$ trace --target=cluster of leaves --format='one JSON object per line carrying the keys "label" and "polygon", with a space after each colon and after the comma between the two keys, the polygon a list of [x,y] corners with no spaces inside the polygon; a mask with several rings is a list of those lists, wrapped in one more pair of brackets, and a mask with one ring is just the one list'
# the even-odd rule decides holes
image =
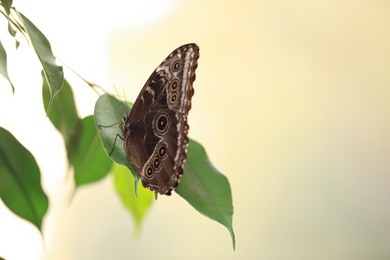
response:
{"label": "cluster of leaves", "polygon": [[[42,72],[43,84],[42,91],[44,104],[47,109],[49,119],[55,127],[62,135],[67,154],[69,164],[73,169],[76,189],[81,186],[101,180],[111,171],[114,175],[115,189],[125,206],[132,214],[138,228],[153,201],[153,193],[141,187],[137,192],[139,176],[131,166],[123,148],[123,141],[115,136],[123,134],[119,126],[105,127],[121,121],[126,114],[125,107],[131,107],[132,103],[125,103],[108,94],[101,95],[95,105],[94,116],[89,116],[82,118],[78,115],[71,86],[64,78],[63,68],[57,64],[49,42],[40,30],[29,20],[12,6],[12,1],[1,0],[1,4],[4,10],[0,12],[7,18],[10,35],[15,37],[16,33],[21,33],[34,50],[42,65]],[[0,198],[9,209],[19,216],[31,222],[41,231],[42,221],[47,211],[49,201],[41,186],[40,177],[41,173],[34,157],[10,132],[0,127]],[[197,142],[190,140],[184,173],[179,186],[175,191],[199,212],[225,226],[230,232],[234,248],[235,242],[232,224],[233,209],[230,185],[226,177],[213,167],[209,160],[203,147]],[[14,89],[7,71],[7,54],[0,41],[0,73],[10,82],[10,86]],[[16,48],[20,45],[16,40]],[[94,85],[86,81],[89,86]]]}

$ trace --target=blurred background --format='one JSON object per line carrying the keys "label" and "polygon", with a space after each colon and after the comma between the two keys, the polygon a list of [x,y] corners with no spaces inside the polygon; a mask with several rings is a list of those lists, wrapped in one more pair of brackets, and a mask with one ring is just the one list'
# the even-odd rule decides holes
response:
{"label": "blurred background", "polygon": [[[14,1],[14,5],[41,29],[51,42],[54,54],[84,77],[113,91],[113,84],[133,102],[150,74],[171,51],[183,44],[194,42],[200,46],[200,56],[192,108],[189,116],[190,136],[204,145],[212,162],[229,178],[235,211],[233,221],[236,237],[236,251],[232,251],[231,238],[225,228],[201,215],[176,194],[170,197],[160,197],[146,218],[138,238],[134,236],[134,222],[114,192],[112,175],[96,184],[79,188],[70,203],[72,180],[66,168],[66,158],[61,137],[46,118],[41,101],[40,68],[31,49],[23,43],[19,51],[9,54],[15,61],[9,69],[16,88],[15,96],[5,84],[0,90],[0,125],[10,130],[36,157],[43,173],[43,185],[50,198],[49,214],[45,217],[43,230],[45,245],[35,227],[15,216],[0,201],[0,255],[8,259],[341,259],[390,259],[390,1],[254,1],[207,1],[150,0],[140,1],[80,1],[76,4],[57,0]],[[97,96],[67,70],[65,75],[71,79],[80,113],[83,117],[92,113]],[[7,34],[2,18],[2,36]]]}

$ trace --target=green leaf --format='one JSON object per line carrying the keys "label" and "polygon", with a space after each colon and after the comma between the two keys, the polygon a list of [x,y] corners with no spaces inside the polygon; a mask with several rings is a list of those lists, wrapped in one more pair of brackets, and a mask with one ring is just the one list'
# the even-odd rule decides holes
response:
{"label": "green leaf", "polygon": [[[65,141],[67,148],[70,139],[74,140],[77,137],[73,136],[78,132],[75,130],[76,124],[80,119],[76,107],[72,90],[68,82],[65,79],[63,86],[60,92],[56,95],[55,100],[52,105],[51,109],[48,113],[49,118],[53,124],[62,135]],[[42,75],[43,79],[43,83],[42,92],[44,106],[48,108],[51,99],[50,94],[50,90],[46,78]]]}
{"label": "green leaf", "polygon": [[16,50],[20,45],[20,43],[15,36],[16,36],[17,31],[13,28],[12,24],[9,20],[8,25],[8,30],[11,36],[13,36],[15,39],[15,44]]}
{"label": "green leaf", "polygon": [[11,86],[13,94],[15,90],[13,85],[10,79],[8,74],[7,63],[7,55],[5,50],[1,42],[0,43],[0,74],[9,81],[9,82]]}
{"label": "green leaf", "polygon": [[187,159],[185,165],[184,172],[179,185],[175,190],[178,194],[191,204],[195,209],[204,215],[224,225],[229,231],[232,239],[233,247],[235,249],[235,237],[232,224],[233,210],[232,195],[228,179],[223,175],[211,164],[203,147],[198,143],[192,140],[191,139],[188,148]]}
{"label": "green leaf", "polygon": [[105,150],[107,154],[111,159],[117,163],[125,166],[129,168],[133,175],[135,181],[135,185],[137,185],[139,178],[137,173],[130,164],[124,149],[122,137],[122,119],[126,116],[128,107],[125,103],[118,100],[114,97],[105,93],[104,95],[100,96],[95,105],[95,109],[94,113],[96,125]]}
{"label": "green leaf", "polygon": [[[106,176],[112,166],[112,162],[105,154],[96,129],[93,117],[89,116],[81,120],[77,112],[72,90],[68,82],[65,79],[62,89],[56,96],[48,115],[52,123],[62,133],[65,143],[69,162],[73,167],[76,187],[98,181]],[[44,106],[46,107],[50,101],[50,91],[45,77],[43,77],[43,96]]]}
{"label": "green leaf", "polygon": [[[16,36],[17,31],[13,28],[16,27],[20,28],[18,29],[22,28],[18,26],[21,25],[14,19],[9,15],[11,14],[12,0],[0,0],[0,4],[3,6],[6,13],[5,15],[3,12],[3,14],[6,18],[8,21],[8,31],[12,37],[13,36],[15,39],[16,46],[16,50],[19,47],[20,43],[16,38],[15,36]],[[23,29],[21,29],[22,34],[23,33]]]}
{"label": "green leaf", "polygon": [[112,167],[112,162],[106,155],[104,151],[98,134],[95,125],[93,116],[89,116],[81,120],[81,127],[80,136],[78,140],[74,142],[70,142],[75,145],[68,148],[68,157],[70,162],[74,168],[74,176],[76,184],[76,187],[98,181],[106,176]]}
{"label": "green leaf", "polygon": [[[17,39],[16,37],[16,33],[17,33],[16,29],[13,28],[17,26],[15,25],[19,25],[15,20],[11,20],[9,16],[8,18],[8,31],[10,35],[14,37],[15,41],[15,45],[16,49],[19,47],[20,43]],[[14,25],[13,23],[14,21]]]}
{"label": "green leaf", "polygon": [[31,222],[41,231],[43,217],[47,211],[48,207],[48,198],[42,188],[40,180],[40,170],[33,156],[11,133],[1,127],[0,129],[0,197],[7,207],[17,215]]}
{"label": "green leaf", "polygon": [[115,187],[117,192],[124,206],[127,208],[134,218],[136,225],[136,230],[134,231],[139,231],[142,223],[153,202],[154,195],[150,190],[143,188],[141,183],[138,181],[138,196],[135,196],[135,191],[133,183],[134,179],[130,173],[127,168],[118,164],[114,164],[113,170]]}
{"label": "green leaf", "polygon": [[12,5],[12,0],[1,0],[0,2],[7,14],[8,16],[10,13],[10,9]]}
{"label": "green leaf", "polygon": [[33,47],[43,67],[44,74],[46,78],[50,91],[50,99],[49,104],[47,108],[47,112],[49,111],[55,95],[56,95],[61,88],[64,80],[64,75],[62,66],[57,65],[49,42],[42,32],[27,18],[23,14],[19,12],[15,9],[24,25],[27,33],[31,41]]}

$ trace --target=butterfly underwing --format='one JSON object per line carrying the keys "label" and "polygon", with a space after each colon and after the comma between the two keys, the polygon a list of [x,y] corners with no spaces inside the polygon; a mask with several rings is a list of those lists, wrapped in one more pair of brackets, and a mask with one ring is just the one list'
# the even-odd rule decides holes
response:
{"label": "butterfly underwing", "polygon": [[194,93],[193,84],[199,56],[199,47],[195,44],[186,44],[173,51],[156,69],[149,78],[137,98],[129,115],[124,120],[123,128],[124,146],[129,161],[140,177],[144,187],[161,194],[170,195],[172,190],[178,186],[180,178],[183,174],[183,169],[189,141],[188,136],[189,127],[187,121],[188,112],[191,108],[191,99]]}

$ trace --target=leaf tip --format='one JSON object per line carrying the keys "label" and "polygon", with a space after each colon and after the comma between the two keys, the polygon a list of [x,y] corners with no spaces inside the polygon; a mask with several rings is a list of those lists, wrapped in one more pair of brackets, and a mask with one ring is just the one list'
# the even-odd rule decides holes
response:
{"label": "leaf tip", "polygon": [[235,251],[236,247],[235,235],[233,230],[231,227],[229,230],[231,236],[232,242],[233,251]]}

